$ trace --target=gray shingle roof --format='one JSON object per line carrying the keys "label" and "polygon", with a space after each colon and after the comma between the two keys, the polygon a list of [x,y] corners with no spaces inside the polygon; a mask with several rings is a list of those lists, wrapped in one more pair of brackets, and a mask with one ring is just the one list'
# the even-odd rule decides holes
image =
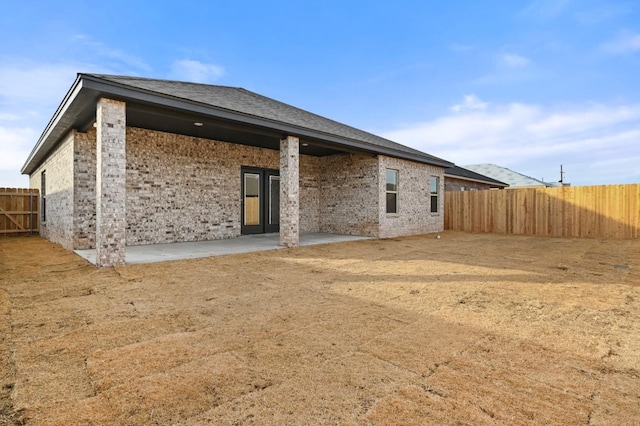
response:
{"label": "gray shingle roof", "polygon": [[544,187],[548,186],[544,182],[503,167],[494,164],[484,163],[485,164],[466,165],[464,168],[498,180],[507,183],[511,187]]}
{"label": "gray shingle roof", "polygon": [[370,144],[373,148],[380,147],[415,156],[417,160],[447,167],[452,164],[447,161],[412,148],[301,109],[241,88],[186,82],[110,75],[92,74],[86,74],[95,78],[108,81],[133,88],[166,95],[173,97],[196,102],[209,106],[264,119],[279,123],[283,123],[323,133]]}
{"label": "gray shingle roof", "polygon": [[445,175],[449,175],[454,176],[465,179],[476,181],[485,182],[492,185],[503,187],[509,186],[509,184],[473,171],[464,168],[459,166],[456,166],[445,169]]}

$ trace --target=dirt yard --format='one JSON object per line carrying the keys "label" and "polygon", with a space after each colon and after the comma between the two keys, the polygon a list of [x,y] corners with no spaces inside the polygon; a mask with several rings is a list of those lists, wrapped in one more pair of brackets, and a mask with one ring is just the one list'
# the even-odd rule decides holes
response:
{"label": "dirt yard", "polygon": [[69,252],[38,237],[0,238],[0,424],[55,425],[250,425],[340,424],[344,425],[481,424],[638,424],[640,420],[640,241],[608,241],[483,235],[445,232],[439,240],[433,235],[387,240],[363,241],[195,260],[126,266],[101,271]]}

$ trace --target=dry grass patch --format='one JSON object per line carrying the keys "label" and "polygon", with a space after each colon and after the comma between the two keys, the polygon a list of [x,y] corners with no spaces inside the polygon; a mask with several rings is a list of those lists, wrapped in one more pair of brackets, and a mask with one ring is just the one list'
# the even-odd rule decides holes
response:
{"label": "dry grass patch", "polygon": [[347,243],[98,270],[70,252],[37,237],[0,238],[0,425],[91,424],[95,425],[306,424],[382,425],[412,424],[635,424],[640,415],[640,241],[610,241],[482,235],[447,232],[439,239],[427,236]]}

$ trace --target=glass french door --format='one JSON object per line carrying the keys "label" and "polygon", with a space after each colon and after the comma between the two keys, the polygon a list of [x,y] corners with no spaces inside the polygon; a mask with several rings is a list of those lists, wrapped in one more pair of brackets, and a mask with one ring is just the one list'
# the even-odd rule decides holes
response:
{"label": "glass french door", "polygon": [[280,208],[280,176],[277,170],[243,167],[241,171],[242,197],[241,234],[249,234],[270,233],[279,231]]}

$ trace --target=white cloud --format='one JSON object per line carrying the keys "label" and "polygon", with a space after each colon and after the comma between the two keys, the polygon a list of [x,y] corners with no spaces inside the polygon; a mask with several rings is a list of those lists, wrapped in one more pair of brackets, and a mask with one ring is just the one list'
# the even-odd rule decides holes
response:
{"label": "white cloud", "polygon": [[604,44],[602,47],[604,51],[611,53],[618,54],[633,53],[640,50],[640,33],[623,32],[614,40]]}
{"label": "white cloud", "polygon": [[640,105],[605,106],[596,104],[570,110],[550,112],[538,120],[527,125],[527,131],[540,136],[549,137],[560,133],[568,135],[581,134],[585,132],[591,132],[601,129],[607,129],[621,123],[637,121],[640,117]]}
{"label": "white cloud", "polygon": [[621,17],[633,12],[633,4],[630,2],[615,3],[607,1],[597,4],[585,5],[585,9],[579,11],[574,15],[580,24],[587,25],[595,25],[614,18]]}
{"label": "white cloud", "polygon": [[38,63],[27,61],[20,62],[16,61],[10,63],[6,62],[0,65],[0,178],[0,186],[25,186],[25,178],[20,175],[20,169],[37,140],[39,135],[76,77],[78,67],[72,64],[54,64]]}
{"label": "white cloud", "polygon": [[225,72],[223,67],[213,64],[207,64],[194,60],[190,60],[178,60],[172,64],[169,77],[175,79],[200,83],[209,83],[217,80],[223,76]]}
{"label": "white cloud", "polygon": [[[139,57],[108,45],[102,42],[94,40],[89,36],[83,34],[79,34],[72,38],[73,42],[81,47],[85,53],[85,57],[96,59],[98,63],[104,64],[104,67],[118,69],[120,73],[132,74],[137,75],[139,70],[148,73],[152,72],[152,67]],[[87,72],[87,69],[81,69],[80,72]]]}
{"label": "white cloud", "polygon": [[556,18],[563,14],[571,0],[533,0],[522,10],[521,14],[528,17],[544,20],[548,20]]}
{"label": "white cloud", "polygon": [[[39,63],[34,61],[6,60],[0,62],[0,179],[0,186],[15,186],[24,180],[19,171],[44,128],[73,82],[78,72],[112,73],[112,69],[122,70],[122,66],[148,70],[146,64],[132,56],[83,36],[76,36],[77,42],[91,48],[90,57],[99,59],[100,63],[111,63],[111,65],[98,66],[87,63],[72,62],[54,63]],[[191,60],[185,60],[174,63],[172,70],[174,77],[196,82],[209,82],[217,79],[224,74],[223,68],[210,64],[206,64]]]}
{"label": "white cloud", "polygon": [[457,43],[455,42],[450,44],[450,47],[453,51],[458,52],[466,52],[470,51],[474,49],[474,45],[470,44]]}
{"label": "white cloud", "polygon": [[532,60],[524,56],[517,54],[508,52],[496,54],[494,58],[494,67],[486,74],[473,81],[478,84],[487,84],[492,85],[497,84],[512,83],[516,82],[523,83],[530,80],[534,80],[543,77],[545,72],[540,67],[536,67]]}
{"label": "white cloud", "polygon": [[572,184],[592,184],[640,182],[640,170],[637,166],[640,143],[640,104],[621,105],[589,104],[578,105],[571,108],[552,108],[520,103],[502,105],[489,104],[483,109],[473,109],[461,110],[427,122],[413,124],[401,129],[384,133],[384,137],[460,164],[495,163],[535,177],[551,179],[556,176],[560,164],[564,165]]}
{"label": "white cloud", "polygon": [[15,188],[29,188],[29,178],[13,171],[8,171],[0,169],[0,187]]}
{"label": "white cloud", "polygon": [[[26,62],[0,66],[0,100],[6,103],[24,105],[25,101],[30,107],[43,102],[49,105],[61,100],[75,78],[78,71],[76,66],[68,64],[42,64]],[[10,114],[5,111],[0,111],[2,115]],[[9,115],[16,115],[14,112]]]}
{"label": "white cloud", "polygon": [[21,117],[15,113],[7,112],[0,111],[0,122],[3,121],[16,121],[21,119]]}
{"label": "white cloud", "polygon": [[36,133],[31,128],[18,128],[4,127],[0,126],[0,170],[10,170],[17,171],[26,159],[26,155],[35,143]]}
{"label": "white cloud", "polygon": [[528,58],[515,54],[505,53],[500,58],[500,62],[510,68],[521,68],[529,65],[530,61]]}
{"label": "white cloud", "polygon": [[19,173],[20,169],[44,128],[75,79],[78,72],[131,74],[135,75],[140,71],[151,73],[151,67],[138,57],[127,52],[114,48],[85,35],[78,35],[70,39],[65,39],[65,51],[67,56],[76,58],[81,56],[82,60],[59,58],[59,62],[45,62],[25,57],[0,57],[0,179],[0,186],[11,186],[9,182],[23,182],[24,178]]}
{"label": "white cloud", "polygon": [[20,169],[27,157],[36,140],[37,136],[36,132],[32,128],[14,127],[6,127],[0,126],[0,187],[28,187],[28,178],[20,174]]}
{"label": "white cloud", "polygon": [[465,95],[463,103],[454,105],[450,109],[455,112],[458,112],[472,110],[482,110],[487,109],[488,103],[481,101],[474,93],[469,95]]}

